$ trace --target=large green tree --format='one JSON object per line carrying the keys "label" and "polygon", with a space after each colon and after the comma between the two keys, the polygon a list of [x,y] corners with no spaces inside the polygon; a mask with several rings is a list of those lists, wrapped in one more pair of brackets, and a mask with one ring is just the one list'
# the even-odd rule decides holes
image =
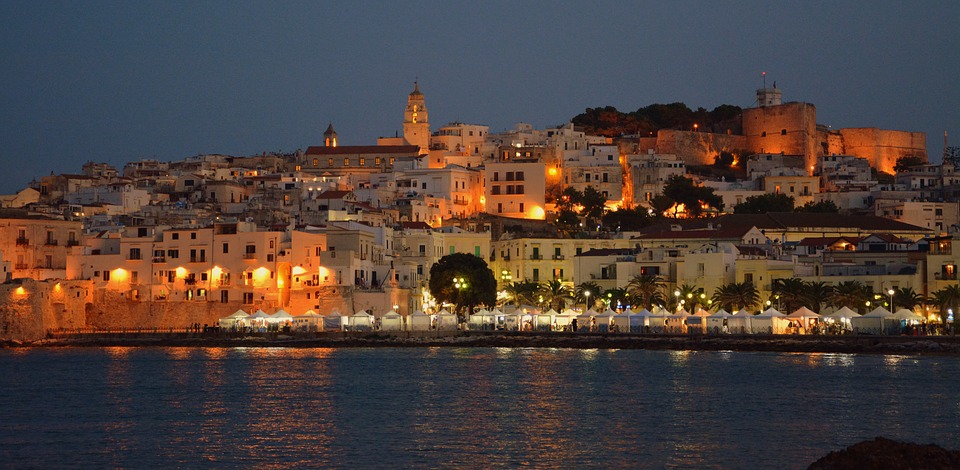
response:
{"label": "large green tree", "polygon": [[497,282],[493,273],[483,259],[472,254],[454,253],[443,257],[430,268],[430,274],[429,287],[432,295],[441,303],[445,302],[454,304],[458,314],[465,315],[471,313],[474,306],[481,305],[493,306],[496,301]]}
{"label": "large green tree", "polygon": [[872,298],[872,293],[868,287],[859,281],[843,281],[834,286],[832,294],[828,297],[828,305],[837,308],[847,307],[863,314],[866,309],[866,302]]}
{"label": "large green tree", "polygon": [[768,193],[760,195],[751,196],[739,204],[734,207],[734,213],[739,214],[746,214],[751,213],[758,214],[772,212],[792,212],[794,209],[794,198],[782,193]]}
{"label": "large green tree", "polygon": [[665,285],[662,277],[655,275],[649,275],[639,274],[632,277],[627,286],[629,292],[638,304],[639,308],[651,309],[654,304],[664,304],[663,291]]}
{"label": "large green tree", "polygon": [[[723,208],[722,196],[714,194],[714,189],[695,185],[692,179],[679,175],[674,175],[668,179],[664,186],[663,195],[669,198],[678,204],[683,204],[686,213],[691,217],[700,217],[703,213],[703,206],[705,205],[721,212]],[[673,216],[677,216],[676,212]]]}
{"label": "large green tree", "polygon": [[543,299],[543,304],[548,306],[559,312],[565,307],[567,301],[572,301],[574,297],[572,289],[558,280],[551,280],[540,285],[538,292],[539,296]]}

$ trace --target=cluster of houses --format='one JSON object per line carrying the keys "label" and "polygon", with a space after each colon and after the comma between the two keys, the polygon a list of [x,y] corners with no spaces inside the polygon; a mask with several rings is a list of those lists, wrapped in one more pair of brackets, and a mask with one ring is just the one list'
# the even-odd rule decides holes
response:
{"label": "cluster of houses", "polygon": [[[710,292],[728,283],[750,281],[767,297],[774,279],[794,277],[833,284],[854,279],[877,291],[906,287],[925,295],[955,283],[960,254],[952,254],[952,241],[960,224],[957,196],[960,179],[950,164],[920,164],[898,172],[892,181],[878,181],[874,155],[835,154],[795,155],[788,144],[776,144],[773,135],[784,141],[795,132],[787,128],[744,138],[755,150],[745,157],[746,178],[738,181],[692,177],[722,197],[727,211],[709,218],[668,218],[641,231],[560,231],[550,222],[557,212],[556,199],[566,188],[594,188],[605,198],[608,210],[648,206],[672,176],[690,176],[688,168],[718,153],[710,144],[724,139],[673,129],[658,138],[630,136],[620,139],[589,135],[571,124],[537,130],[525,123],[498,134],[485,126],[454,122],[431,132],[423,93],[415,86],[404,113],[403,136],[380,138],[374,146],[343,146],[331,124],[323,135],[323,144],[292,152],[249,156],[201,155],[172,162],[140,159],[118,169],[104,163],[85,163],[80,174],[44,175],[16,194],[0,197],[0,264],[4,280],[89,280],[99,290],[136,302],[199,302],[223,304],[223,309],[313,311],[339,309],[349,316],[364,310],[408,314],[436,308],[426,286],[431,266],[446,254],[469,253],[486,260],[503,290],[511,281],[558,281],[571,286],[591,282],[604,289],[623,288],[637,275],[658,275],[670,286],[693,285]],[[732,214],[732,208],[752,196],[771,193],[791,195],[796,203],[831,201],[841,213]],[[781,104],[760,100],[768,110]]]}

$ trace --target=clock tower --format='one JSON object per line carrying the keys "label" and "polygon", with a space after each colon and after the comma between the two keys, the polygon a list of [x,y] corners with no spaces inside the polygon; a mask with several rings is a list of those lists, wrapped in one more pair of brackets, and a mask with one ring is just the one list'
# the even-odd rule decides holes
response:
{"label": "clock tower", "polygon": [[423,93],[419,92],[418,82],[415,82],[415,87],[408,97],[408,103],[404,112],[403,133],[404,141],[409,145],[416,145],[420,147],[420,153],[424,154],[428,153],[430,140],[430,132],[428,118],[428,112],[426,107]]}

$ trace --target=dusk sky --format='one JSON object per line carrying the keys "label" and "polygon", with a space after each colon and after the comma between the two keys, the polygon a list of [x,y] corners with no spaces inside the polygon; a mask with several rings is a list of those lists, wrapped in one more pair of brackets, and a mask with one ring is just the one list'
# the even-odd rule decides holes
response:
{"label": "dusk sky", "polygon": [[203,153],[249,155],[267,151],[292,151],[321,143],[325,126],[332,121],[343,145],[366,145],[401,131],[404,105],[416,78],[426,97],[432,130],[452,121],[489,125],[497,133],[523,120],[539,128],[565,123],[588,107],[612,105],[625,112],[654,103],[684,102],[692,108],[729,104],[753,107],[762,72],[783,91],[783,101],[805,101],[817,106],[818,122],[835,127],[869,127],[926,132],[930,160],[939,161],[945,129],[952,145],[960,145],[960,1],[911,2],[600,2],[291,2],[2,1],[0,39],[0,157],[8,171],[0,181],[0,193],[13,193],[45,173],[79,173],[84,161],[109,162],[119,169],[127,162],[145,158],[176,160]]}

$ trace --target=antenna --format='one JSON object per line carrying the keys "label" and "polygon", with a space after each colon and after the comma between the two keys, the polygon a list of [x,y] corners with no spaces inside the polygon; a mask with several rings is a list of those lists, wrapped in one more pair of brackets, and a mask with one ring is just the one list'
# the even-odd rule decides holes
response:
{"label": "antenna", "polygon": [[765,82],[766,76],[766,71],[762,72],[763,83],[763,87],[765,90],[766,86],[766,80]]}

